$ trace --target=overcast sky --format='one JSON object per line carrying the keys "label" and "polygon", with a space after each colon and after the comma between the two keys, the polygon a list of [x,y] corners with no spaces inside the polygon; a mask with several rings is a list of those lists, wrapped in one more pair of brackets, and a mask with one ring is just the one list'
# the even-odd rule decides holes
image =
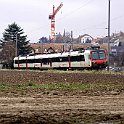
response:
{"label": "overcast sky", "polygon": [[[44,36],[49,38],[50,32],[50,20],[48,19],[49,15],[52,11],[53,6],[54,4],[56,9],[60,4],[62,1],[63,5],[63,6],[57,14],[56,17],[56,32],[59,33],[57,32],[63,33],[64,29],[71,32],[71,30],[73,31],[73,35],[74,37],[78,37],[78,36],[86,33],[94,37],[94,38],[107,36],[107,32],[108,16],[108,0],[0,0],[0,38],[2,38],[2,34],[4,31],[8,26],[8,24],[12,24],[14,22],[19,25],[23,30],[24,28],[25,35],[28,35],[28,40],[31,40],[29,41],[35,43],[39,40],[38,39]],[[119,32],[120,31],[124,31],[124,0],[111,0],[111,33]]]}

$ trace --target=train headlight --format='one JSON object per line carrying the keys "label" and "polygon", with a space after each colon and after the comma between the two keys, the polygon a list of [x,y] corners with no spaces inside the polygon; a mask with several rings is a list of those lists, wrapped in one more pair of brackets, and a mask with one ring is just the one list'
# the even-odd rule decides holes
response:
{"label": "train headlight", "polygon": [[96,62],[92,62],[92,65],[95,66],[97,65]]}
{"label": "train headlight", "polygon": [[93,62],[93,64],[96,64],[96,62]]}

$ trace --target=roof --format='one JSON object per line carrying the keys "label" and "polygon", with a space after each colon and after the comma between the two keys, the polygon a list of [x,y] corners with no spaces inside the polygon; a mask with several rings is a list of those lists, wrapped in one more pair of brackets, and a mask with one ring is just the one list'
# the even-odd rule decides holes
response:
{"label": "roof", "polygon": [[[72,49],[75,50],[81,48],[86,48],[90,46],[92,46],[92,44],[69,44],[59,43],[55,43],[41,44],[31,43],[31,46],[35,52],[36,53],[43,53],[47,51],[48,53],[48,50],[52,50],[56,52],[61,52],[68,51]],[[103,44],[102,46],[101,44],[101,48],[107,49],[107,45],[106,47],[107,44]]]}

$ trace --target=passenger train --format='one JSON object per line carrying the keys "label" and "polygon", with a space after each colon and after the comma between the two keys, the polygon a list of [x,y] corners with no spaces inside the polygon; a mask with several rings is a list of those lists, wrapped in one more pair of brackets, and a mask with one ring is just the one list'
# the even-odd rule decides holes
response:
{"label": "passenger train", "polygon": [[101,69],[106,67],[107,65],[107,57],[106,50],[100,49],[84,49],[86,50],[71,51],[59,53],[41,54],[28,55],[24,56],[19,56],[14,58],[14,68],[19,69]]}

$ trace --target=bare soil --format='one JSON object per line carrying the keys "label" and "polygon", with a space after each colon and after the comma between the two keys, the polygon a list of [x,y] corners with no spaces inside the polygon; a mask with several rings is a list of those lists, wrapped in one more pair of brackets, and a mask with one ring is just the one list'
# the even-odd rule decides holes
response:
{"label": "bare soil", "polygon": [[[95,73],[90,73],[74,72],[70,73],[64,72],[63,73],[46,71],[22,71],[0,70],[0,84],[7,84],[11,85],[18,84],[47,84],[52,83],[50,84],[63,83],[84,83],[95,84],[93,83],[100,84],[98,83],[107,84],[111,84],[115,85],[115,87],[106,89],[95,89],[87,91],[75,90],[72,91],[68,90],[59,90],[37,89],[27,89],[22,91],[13,89],[4,90],[0,89],[0,124],[124,124],[124,75],[120,73],[111,74]],[[117,88],[116,86],[121,86]]]}

